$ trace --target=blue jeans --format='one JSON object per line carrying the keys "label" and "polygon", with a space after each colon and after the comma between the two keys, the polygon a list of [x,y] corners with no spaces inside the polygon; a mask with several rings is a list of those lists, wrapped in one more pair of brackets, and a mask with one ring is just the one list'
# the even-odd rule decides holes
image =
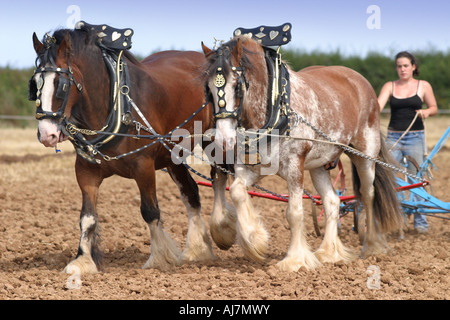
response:
{"label": "blue jeans", "polygon": [[[391,152],[392,157],[402,165],[404,156],[410,156],[416,161],[419,166],[424,162],[425,146],[425,136],[424,131],[410,131],[397,143]],[[392,147],[402,135],[403,132],[388,131],[386,141],[386,145],[389,150]],[[416,228],[428,229],[428,223],[425,215],[414,213],[414,227]],[[411,162],[407,160],[407,171],[413,174],[417,174],[417,169]],[[414,195],[414,201],[420,200],[421,198]]]}

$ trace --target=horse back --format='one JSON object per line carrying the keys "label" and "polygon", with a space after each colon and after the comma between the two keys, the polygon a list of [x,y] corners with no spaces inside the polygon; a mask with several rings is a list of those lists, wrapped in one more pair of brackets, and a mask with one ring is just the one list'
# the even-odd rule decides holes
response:
{"label": "horse back", "polygon": [[[296,97],[291,99],[292,107],[297,112],[314,124],[321,130],[340,143],[353,146],[360,150],[369,151],[368,137],[375,142],[379,139],[380,112],[376,93],[369,82],[359,73],[351,69],[340,66],[313,66],[299,71],[291,76],[291,86],[297,86],[290,92],[297,92]],[[373,152],[377,154],[376,147]]]}
{"label": "horse back", "polygon": [[198,52],[192,51],[184,51],[170,50],[168,51],[162,51],[151,55],[143,60],[142,63],[146,68],[150,68],[155,71],[164,70],[170,73],[176,72],[180,74],[186,74],[186,76],[194,76],[197,74],[201,73],[201,68],[206,61],[204,55]]}
{"label": "horse back", "polygon": [[[144,69],[151,80],[147,82],[147,87],[146,94],[149,96],[147,100],[152,101],[153,105],[157,110],[152,112],[153,116],[157,113],[159,119],[168,119],[165,121],[160,121],[159,125],[168,127],[166,128],[161,128],[161,132],[172,129],[176,126],[179,125],[201,107],[205,102],[204,84],[202,80],[202,68],[206,62],[204,55],[198,52],[190,51],[180,51],[170,50],[156,53],[144,59],[141,63],[142,68]],[[209,108],[206,108],[192,121],[184,127],[190,129],[193,121],[200,120],[204,122],[203,129],[210,126],[209,122],[211,117]]]}
{"label": "horse back", "polygon": [[[365,122],[367,116],[378,118],[379,112],[379,107],[376,93],[368,80],[359,73],[349,68],[341,66],[312,66],[301,70],[295,74],[299,77],[305,86],[309,87],[311,94],[316,97],[321,113],[327,110],[336,116],[343,113],[345,117],[353,117],[360,114],[360,121]],[[376,121],[376,119],[370,119],[370,121]]]}
{"label": "horse back", "polygon": [[313,89],[317,90],[321,87],[326,88],[327,90],[331,89],[338,92],[346,90],[349,93],[359,94],[361,99],[365,100],[368,99],[377,99],[376,93],[371,85],[366,78],[354,70],[343,66],[312,66],[300,70],[297,74],[305,78],[307,82]]}

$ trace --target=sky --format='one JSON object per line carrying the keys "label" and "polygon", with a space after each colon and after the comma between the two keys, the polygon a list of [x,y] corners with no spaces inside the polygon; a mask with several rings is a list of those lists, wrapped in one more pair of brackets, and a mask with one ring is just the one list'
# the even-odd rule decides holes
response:
{"label": "sky", "polygon": [[33,67],[36,56],[32,44],[32,35],[34,31],[41,40],[45,33],[61,28],[72,28],[76,20],[83,20],[91,24],[105,24],[119,28],[132,28],[134,31],[132,52],[142,58],[156,51],[176,49],[201,51],[201,41],[213,48],[216,39],[228,41],[237,27],[252,28],[262,25],[275,26],[290,22],[292,26],[292,40],[285,48],[304,51],[339,52],[344,55],[355,55],[363,57],[369,52],[376,52],[392,57],[399,51],[408,50],[412,52],[434,50],[450,52],[450,1],[436,0],[307,0],[222,0],[218,1],[210,0],[138,0],[111,0],[107,1],[95,0],[50,0],[21,0],[11,1],[0,0],[0,67],[24,68]]}

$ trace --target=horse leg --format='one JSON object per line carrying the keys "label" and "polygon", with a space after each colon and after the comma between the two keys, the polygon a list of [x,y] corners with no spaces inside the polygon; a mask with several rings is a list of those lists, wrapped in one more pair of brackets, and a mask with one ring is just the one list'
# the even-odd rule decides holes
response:
{"label": "horse leg", "polygon": [[319,248],[315,253],[316,257],[323,263],[325,262],[350,261],[355,258],[355,254],[342,243],[338,236],[339,208],[340,204],[340,200],[333,188],[328,171],[322,167],[310,171],[311,176],[314,186],[323,200],[324,209],[326,218],[326,225],[324,238]]}
{"label": "horse leg", "polygon": [[141,194],[141,204],[140,208],[142,217],[149,227],[151,240],[151,253],[149,258],[143,267],[143,269],[151,268],[166,269],[171,266],[180,264],[180,259],[181,252],[178,248],[176,243],[163,229],[162,223],[160,219],[160,208],[159,210],[156,194],[155,171],[153,168],[149,169],[151,173],[137,175],[142,178],[136,180],[138,186]]}
{"label": "horse leg", "polygon": [[247,192],[247,186],[253,184],[256,179],[244,166],[236,165],[236,178],[230,188],[230,193],[233,203],[236,208],[237,218],[237,228],[238,242],[242,248],[245,255],[254,260],[260,262],[264,261],[268,248],[269,235],[264,226],[259,213],[255,211],[250,200],[250,198]]}
{"label": "horse leg", "polygon": [[198,186],[189,173],[185,166],[181,165],[175,165],[167,168],[172,179],[177,185],[180,191],[181,198],[188,212],[188,229],[186,243],[186,247],[182,254],[181,259],[183,261],[193,261],[210,260],[215,258],[212,249],[212,244],[206,227],[200,215],[201,209]]}
{"label": "horse leg", "polygon": [[103,179],[101,178],[97,168],[89,168],[81,167],[82,165],[77,158],[76,165],[76,174],[78,183],[82,193],[82,207],[80,217],[80,227],[81,233],[78,251],[76,258],[65,267],[64,272],[71,274],[75,272],[80,274],[97,273],[101,268],[101,252],[98,247],[100,241],[98,219],[96,208],[98,193],[98,189]]}
{"label": "horse leg", "polygon": [[211,175],[213,178],[214,204],[210,220],[210,230],[212,238],[218,247],[223,250],[227,250],[236,242],[236,212],[234,207],[226,200],[225,191],[226,191],[227,175],[219,169],[212,167],[211,170]]}
{"label": "horse leg", "polygon": [[290,165],[291,170],[290,171],[286,178],[288,185],[289,198],[286,216],[290,229],[291,234],[290,238],[290,242],[287,254],[285,258],[277,264],[279,269],[283,271],[298,271],[299,268],[303,266],[307,269],[313,269],[320,266],[320,262],[311,250],[306,240],[304,229],[305,227],[304,222],[303,197],[303,166],[301,163],[300,167]]}

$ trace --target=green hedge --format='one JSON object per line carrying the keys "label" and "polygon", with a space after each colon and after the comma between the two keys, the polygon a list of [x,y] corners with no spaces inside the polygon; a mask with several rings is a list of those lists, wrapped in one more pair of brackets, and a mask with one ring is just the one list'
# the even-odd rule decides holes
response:
{"label": "green hedge", "polygon": [[0,115],[11,115],[16,116],[18,115],[23,116],[34,115],[35,103],[28,101],[28,82],[33,73],[33,69],[23,69],[19,70],[8,68],[0,68]]}

